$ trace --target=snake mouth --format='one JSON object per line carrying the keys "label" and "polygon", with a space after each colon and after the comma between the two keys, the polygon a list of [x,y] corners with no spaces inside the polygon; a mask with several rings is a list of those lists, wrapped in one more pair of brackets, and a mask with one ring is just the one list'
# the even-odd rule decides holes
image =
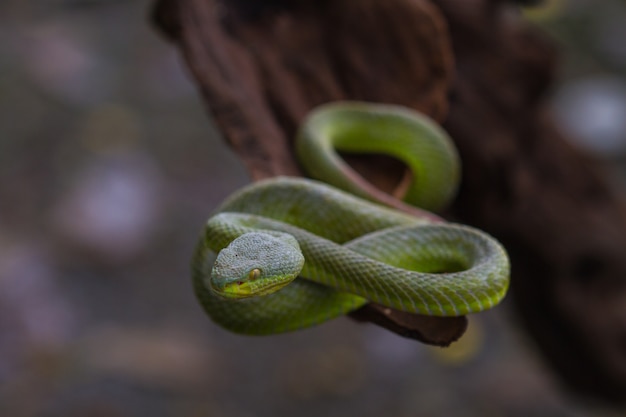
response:
{"label": "snake mouth", "polygon": [[288,283],[278,280],[270,282],[246,281],[235,281],[227,283],[222,287],[213,287],[214,292],[224,298],[231,299],[242,299],[266,295],[273,293],[284,287]]}

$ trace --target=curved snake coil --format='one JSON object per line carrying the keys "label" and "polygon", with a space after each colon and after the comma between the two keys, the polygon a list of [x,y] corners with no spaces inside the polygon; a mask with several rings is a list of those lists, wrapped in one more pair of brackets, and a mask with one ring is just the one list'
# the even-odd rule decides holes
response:
{"label": "curved snake coil", "polygon": [[[234,332],[250,334],[272,334],[308,327],[347,313],[370,301],[403,311],[440,316],[455,316],[482,311],[498,304],[506,293],[509,281],[509,261],[499,242],[482,232],[466,226],[433,221],[431,216],[418,217],[368,201],[317,181],[298,178],[278,177],[248,186],[229,197],[208,221],[192,262],[195,291],[205,310],[215,322]],[[408,192],[409,201],[417,201],[429,208],[443,206],[456,190],[458,163],[454,149],[444,132],[423,116],[400,107],[359,103],[336,103],[321,107],[310,116],[301,131],[297,147],[316,177],[330,175],[334,184],[350,183],[351,193],[370,196],[367,186],[333,153],[335,148],[352,151],[378,152],[380,148],[375,142],[384,143],[385,151],[402,159],[418,174]]]}

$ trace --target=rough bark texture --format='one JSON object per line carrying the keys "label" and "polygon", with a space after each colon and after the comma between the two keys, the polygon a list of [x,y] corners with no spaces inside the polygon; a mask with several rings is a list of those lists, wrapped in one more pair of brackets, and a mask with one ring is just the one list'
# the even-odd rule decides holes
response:
{"label": "rough bark texture", "polygon": [[[566,142],[543,108],[544,96],[554,77],[555,53],[549,43],[518,19],[506,2],[495,0],[311,0],[275,1],[160,0],[155,9],[155,22],[179,45],[217,124],[255,179],[284,174],[301,175],[293,154],[291,142],[299,122],[312,107],[331,100],[354,99],[402,104],[423,111],[442,123],[458,145],[464,165],[462,189],[447,216],[479,227],[498,237],[509,250],[513,266],[513,295],[523,323],[569,386],[613,400],[626,399],[626,258],[620,253],[626,245],[626,219],[623,201],[612,193],[596,166]],[[400,334],[443,346],[459,337],[465,329],[465,319],[434,319],[401,313],[371,305],[354,315],[358,319],[374,322]],[[390,191],[401,177],[404,168],[391,159],[357,159],[352,161],[375,185]]]}

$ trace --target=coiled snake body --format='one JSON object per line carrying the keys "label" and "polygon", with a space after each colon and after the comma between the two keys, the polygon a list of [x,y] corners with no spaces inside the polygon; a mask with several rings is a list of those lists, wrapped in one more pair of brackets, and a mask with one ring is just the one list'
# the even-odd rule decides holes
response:
{"label": "coiled snake body", "polygon": [[[440,316],[455,316],[482,311],[498,304],[505,295],[509,280],[509,260],[499,243],[485,233],[470,227],[432,220],[432,216],[413,216],[363,199],[316,181],[298,178],[278,177],[249,185],[228,198],[208,221],[192,262],[195,291],[205,310],[215,322],[232,331],[249,334],[271,334],[307,327],[347,313],[370,301],[403,311]],[[455,152],[444,132],[423,116],[399,107],[358,103],[340,103],[324,106],[313,113],[301,131],[298,148],[310,172],[318,177],[330,174],[334,183],[356,194],[368,196],[367,186],[348,180],[357,178],[334,153],[334,148],[375,152],[381,149],[371,143],[381,142],[417,173],[408,197],[429,208],[442,206],[454,193],[458,169]],[[411,146],[420,148],[412,153]]]}

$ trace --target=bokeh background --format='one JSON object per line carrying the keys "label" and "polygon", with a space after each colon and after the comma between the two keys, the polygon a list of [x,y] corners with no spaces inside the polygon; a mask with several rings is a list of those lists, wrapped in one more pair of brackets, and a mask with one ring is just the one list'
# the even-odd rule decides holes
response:
{"label": "bokeh background", "polygon": [[[0,5],[0,415],[15,417],[95,416],[100,417],[143,416],[364,416],[626,416],[626,412],[565,391],[518,324],[510,304],[472,318],[468,335],[448,349],[434,349],[400,337],[372,325],[357,324],[345,318],[293,334],[262,338],[233,335],[211,323],[195,300],[191,288],[189,264],[192,249],[208,214],[223,198],[249,180],[240,162],[224,144],[206,112],[175,48],[149,25],[150,0],[1,0]],[[555,116],[576,141],[603,161],[615,187],[626,191],[626,2],[619,0],[554,0],[523,15],[553,38],[562,53],[561,79],[553,94]]]}

